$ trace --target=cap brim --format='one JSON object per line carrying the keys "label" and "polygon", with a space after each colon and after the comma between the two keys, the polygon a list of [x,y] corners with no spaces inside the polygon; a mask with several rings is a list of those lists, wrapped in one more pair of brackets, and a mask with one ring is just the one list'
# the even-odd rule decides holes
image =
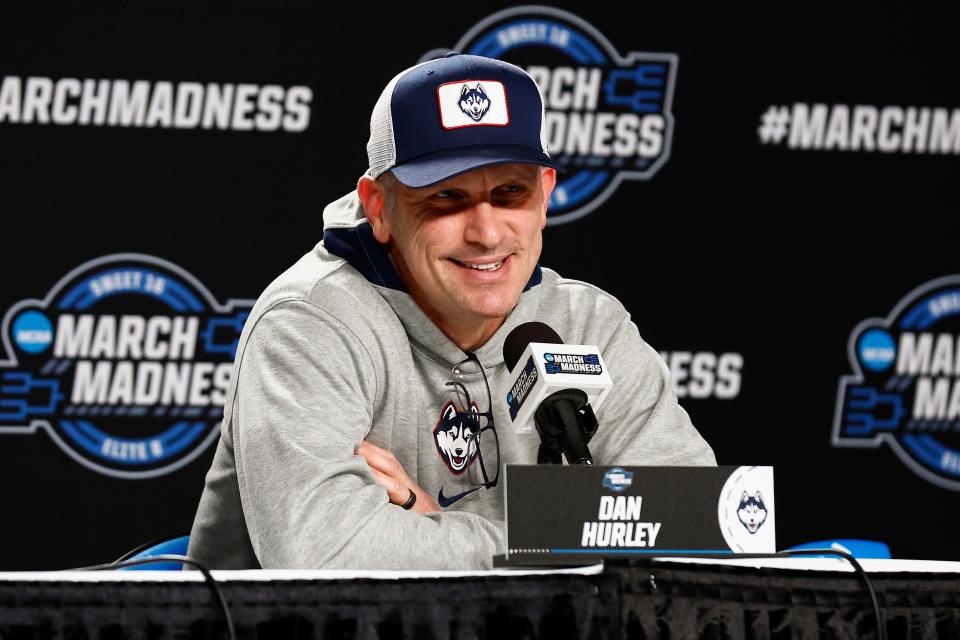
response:
{"label": "cap brim", "polygon": [[541,151],[529,147],[517,145],[486,145],[482,146],[455,148],[413,159],[391,168],[392,173],[405,186],[413,188],[427,187],[472,170],[487,166],[510,163],[533,164],[549,167],[562,171],[564,169]]}

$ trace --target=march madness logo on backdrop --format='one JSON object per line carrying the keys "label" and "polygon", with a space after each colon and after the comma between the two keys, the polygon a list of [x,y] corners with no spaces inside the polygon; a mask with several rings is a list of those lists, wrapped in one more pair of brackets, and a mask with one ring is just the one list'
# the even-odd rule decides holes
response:
{"label": "march madness logo on backdrop", "polygon": [[960,492],[960,338],[960,274],[925,283],[905,296],[885,318],[871,318],[863,321],[853,330],[848,343],[848,355],[854,374],[840,378],[832,441],[836,447],[877,448],[886,443],[908,467],[927,481]]}
{"label": "march madness logo on backdrop", "polygon": [[115,254],[83,264],[56,283],[44,298],[19,301],[5,313],[1,332],[7,359],[0,360],[0,435],[32,435],[44,430],[66,454],[90,469],[106,475],[123,478],[144,478],[166,474],[188,463],[216,439],[239,336],[253,300],[234,300],[221,305],[195,277],[168,261],[140,254]]}
{"label": "march madness logo on backdrop", "polygon": [[[673,131],[672,101],[678,58],[672,53],[629,53],[624,57],[593,25],[566,11],[540,6],[522,6],[495,13],[471,28],[453,48],[460,52],[502,59],[524,68],[538,84],[544,97],[545,115],[544,135],[550,155],[567,169],[558,182],[549,204],[548,223],[560,224],[576,220],[597,208],[613,194],[622,180],[649,180],[668,159]],[[435,49],[423,57],[428,60],[443,52]]]}

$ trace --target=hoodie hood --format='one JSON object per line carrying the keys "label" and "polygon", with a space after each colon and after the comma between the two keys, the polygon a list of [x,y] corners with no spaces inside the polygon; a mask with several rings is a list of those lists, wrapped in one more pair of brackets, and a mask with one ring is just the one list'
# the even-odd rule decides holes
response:
{"label": "hoodie hood", "polygon": [[375,239],[355,190],[327,205],[323,213],[324,226],[323,243],[328,252],[344,259],[370,282],[375,285],[403,292],[408,292],[396,271],[385,247]]}

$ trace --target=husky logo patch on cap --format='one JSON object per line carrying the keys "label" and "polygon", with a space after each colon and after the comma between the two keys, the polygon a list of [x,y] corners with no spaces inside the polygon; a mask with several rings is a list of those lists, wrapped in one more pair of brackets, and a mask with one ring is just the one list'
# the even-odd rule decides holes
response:
{"label": "husky logo patch on cap", "polygon": [[468,84],[464,84],[461,91],[461,97],[459,102],[459,106],[461,110],[475,121],[480,121],[490,108],[490,101],[479,82],[475,89],[470,89]]}
{"label": "husky logo patch on cap", "polygon": [[463,80],[440,85],[437,90],[442,126],[446,129],[454,129],[471,126],[485,125],[492,126],[506,126],[510,122],[504,85],[500,82],[492,80]]}

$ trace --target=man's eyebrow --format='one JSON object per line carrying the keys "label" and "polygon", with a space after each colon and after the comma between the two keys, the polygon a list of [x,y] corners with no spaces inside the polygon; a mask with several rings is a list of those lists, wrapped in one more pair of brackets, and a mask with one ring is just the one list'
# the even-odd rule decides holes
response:
{"label": "man's eyebrow", "polygon": [[[460,184],[447,184],[441,183],[425,187],[408,189],[406,193],[409,200],[414,201],[428,200],[433,195],[446,191],[459,191],[468,192],[472,190],[467,186]],[[493,181],[497,187],[510,183],[534,183],[537,181],[539,170],[531,171],[525,171],[522,169],[514,169],[498,177]]]}
{"label": "man's eyebrow", "polygon": [[535,179],[542,174],[542,168],[532,165],[521,165],[513,167],[509,172],[509,175],[516,175]]}
{"label": "man's eyebrow", "polygon": [[454,189],[454,187],[439,187],[436,185],[415,189],[411,189],[407,191],[405,199],[409,204],[418,204],[430,201],[433,196],[444,191],[448,191]]}
{"label": "man's eyebrow", "polygon": [[511,178],[506,178],[501,182],[506,183],[516,183],[529,184],[531,185],[536,183],[537,181],[535,177],[521,176],[516,176]]}
{"label": "man's eyebrow", "polygon": [[538,172],[527,172],[519,170],[513,170],[515,171],[508,172],[503,175],[496,181],[500,183],[511,182],[534,182],[537,180]]}

